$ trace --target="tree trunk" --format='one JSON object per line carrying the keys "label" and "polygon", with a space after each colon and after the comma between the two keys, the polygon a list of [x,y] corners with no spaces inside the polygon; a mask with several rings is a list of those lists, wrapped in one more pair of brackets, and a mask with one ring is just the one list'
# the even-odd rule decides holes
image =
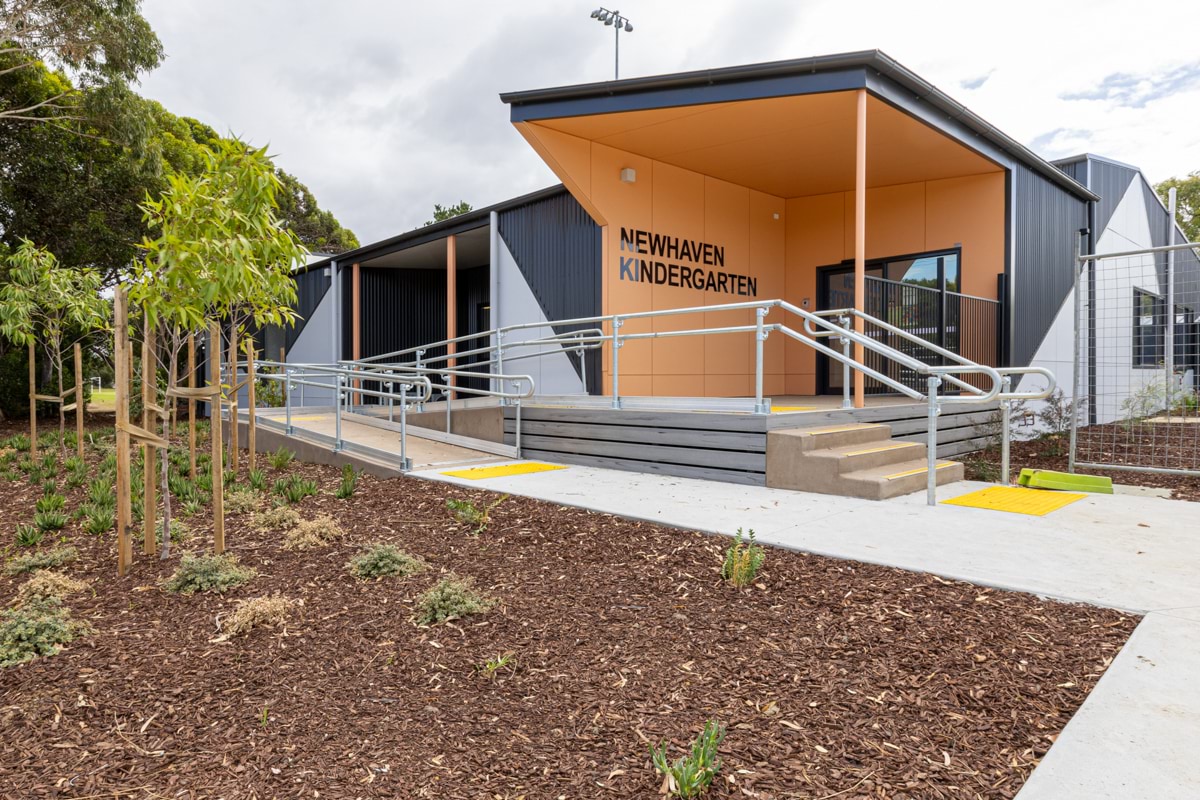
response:
{"label": "tree trunk", "polygon": [[173,399],[170,394],[176,383],[177,350],[172,339],[169,356],[168,383],[167,395],[163,404],[164,412],[161,417],[163,435],[163,439],[167,441],[168,446],[161,455],[161,492],[163,500],[163,520],[162,539],[159,558],[164,560],[170,557],[170,530],[172,518],[172,501],[169,486],[169,446],[171,434],[169,404]]}

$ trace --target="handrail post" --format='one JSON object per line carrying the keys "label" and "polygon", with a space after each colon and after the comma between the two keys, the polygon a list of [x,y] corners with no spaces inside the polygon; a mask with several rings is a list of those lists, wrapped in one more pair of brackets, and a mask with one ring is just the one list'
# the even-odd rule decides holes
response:
{"label": "handrail post", "polygon": [[[515,441],[516,457],[521,459],[521,399],[519,396],[515,398]],[[520,382],[515,380],[511,382],[514,394],[516,394]]]}
{"label": "handrail post", "polygon": [[942,380],[939,375],[930,375],[927,379],[928,396],[927,433],[927,505],[936,506],[936,495],[937,477],[936,473],[937,455],[937,426],[940,410],[937,392]]}
{"label": "handrail post", "polygon": [[441,376],[443,383],[445,392],[444,397],[446,405],[446,414],[445,433],[451,434],[451,396],[450,385],[451,375],[447,374]]}
{"label": "handrail post", "polygon": [[[843,395],[842,408],[847,409],[852,408],[853,404],[851,397],[851,368],[850,364],[852,345],[851,339],[847,336],[841,336],[843,356],[847,359],[843,361]],[[849,331],[852,324],[849,316],[843,315],[839,317],[839,322],[845,330]]]}
{"label": "handrail post", "polygon": [[[383,384],[387,387],[388,395],[388,422],[394,422],[394,382],[390,380]],[[394,375],[394,370],[389,369],[385,373],[390,376]]]}
{"label": "handrail post", "polygon": [[1001,442],[1001,483],[1006,486],[1010,485],[1010,449],[1011,427],[1011,400],[1003,396],[1009,393],[1011,386],[1011,376],[1003,375],[1001,382],[1001,392],[1002,398],[1000,402],[1001,412],[1002,437]]}
{"label": "handrail post", "polygon": [[623,344],[619,337],[618,332],[623,323],[621,316],[614,316],[612,322],[612,408],[620,410],[621,404],[619,390],[619,350]]}
{"label": "handrail post", "polygon": [[762,306],[755,309],[756,315],[755,348],[755,399],[754,414],[768,414],[770,409],[765,406],[763,396],[764,350],[764,343],[767,337],[767,333],[764,328],[764,319],[768,312],[768,307]]}
{"label": "handrail post", "polygon": [[406,427],[407,403],[407,393],[410,386],[406,383],[401,385],[401,414],[400,427],[401,467],[402,471],[409,471],[412,467],[411,463],[406,454],[407,434]]}
{"label": "handrail post", "polygon": [[[496,369],[496,375],[504,375],[503,348],[504,329],[496,329],[496,336],[495,357]],[[494,384],[498,389],[502,389],[502,379],[497,379]],[[506,404],[506,400],[501,397],[500,402],[501,406]]]}
{"label": "handrail post", "polygon": [[[415,366],[416,374],[420,375],[423,374],[422,369],[421,359],[426,351],[423,349],[419,349],[415,351]],[[420,412],[424,411],[424,402],[418,402],[416,405],[416,410]]]}
{"label": "handrail post", "polygon": [[335,411],[335,438],[334,451],[337,452],[343,450],[342,433],[342,405],[344,398],[344,388],[345,380],[344,376],[339,374],[337,377]]}
{"label": "handrail post", "polygon": [[285,397],[285,412],[286,416],[285,423],[285,433],[291,436],[294,432],[291,420],[292,415],[291,402],[291,394],[293,369],[289,367],[285,369],[284,389]]}

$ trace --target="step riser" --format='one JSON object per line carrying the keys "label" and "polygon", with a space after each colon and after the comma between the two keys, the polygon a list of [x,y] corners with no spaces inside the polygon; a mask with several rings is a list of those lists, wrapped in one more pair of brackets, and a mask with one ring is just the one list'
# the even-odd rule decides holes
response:
{"label": "step riser", "polygon": [[[879,481],[865,480],[857,481],[871,494],[859,496],[866,496],[870,499],[883,500],[923,491],[927,488],[927,472],[922,472],[890,480],[883,480]],[[963,480],[965,476],[965,466],[959,463],[936,470],[938,486]]]}
{"label": "step riser", "polygon": [[773,436],[782,436],[792,438],[799,444],[800,451],[805,453],[813,451],[855,445],[869,446],[874,443],[888,442],[891,437],[890,427],[883,425],[871,425],[844,430],[815,433],[806,433],[804,429],[793,429],[768,432],[768,441]]}

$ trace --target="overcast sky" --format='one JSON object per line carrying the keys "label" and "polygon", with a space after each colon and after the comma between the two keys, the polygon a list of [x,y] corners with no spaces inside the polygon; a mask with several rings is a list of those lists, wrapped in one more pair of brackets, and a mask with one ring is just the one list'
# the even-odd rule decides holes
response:
{"label": "overcast sky", "polygon": [[[413,228],[429,218],[432,206],[466,200],[477,208],[557,182],[508,121],[508,110],[497,93],[611,79],[613,66],[613,32],[588,17],[595,6],[586,0],[391,2],[360,0],[144,0],[144,12],[164,43],[167,58],[140,89],[176,114],[191,116],[259,145],[269,144],[278,164],[311,187],[319,202],[367,243]],[[640,0],[619,6],[636,30],[620,37],[622,78],[875,48],[883,50],[1001,129],[1049,159],[1089,151],[1139,166],[1153,182],[1200,169],[1200,0],[1091,0],[994,3],[850,0]]]}

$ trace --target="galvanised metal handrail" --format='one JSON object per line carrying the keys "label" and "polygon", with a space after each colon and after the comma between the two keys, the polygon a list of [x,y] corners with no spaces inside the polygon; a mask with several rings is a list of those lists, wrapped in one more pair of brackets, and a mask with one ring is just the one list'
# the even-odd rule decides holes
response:
{"label": "galvanised metal handrail", "polygon": [[[842,363],[846,374],[844,404],[849,402],[850,371],[854,370],[906,396],[928,404],[928,502],[936,503],[936,469],[937,419],[942,405],[938,390],[945,382],[966,393],[957,402],[986,404],[999,399],[1003,408],[1014,399],[1042,399],[1054,389],[1054,375],[1043,368],[998,368],[980,364],[855,308],[812,312],[779,299],[574,318],[509,325],[353,361],[339,361],[339,367],[352,370],[353,380],[380,380],[380,376],[439,376],[442,382],[430,381],[430,387],[447,391],[447,414],[451,405],[450,392],[497,397],[518,403],[535,392],[532,377],[503,374],[505,356],[512,360],[601,348],[606,344],[611,348],[612,408],[621,409],[619,352],[626,342],[673,337],[753,333],[756,339],[754,413],[766,414],[771,411],[763,396],[764,343],[773,331],[803,343]],[[628,321],[692,314],[704,314],[754,309],[755,323],[676,330],[621,333],[621,329]],[[927,378],[924,393],[851,357],[852,344]],[[888,331],[950,364],[932,365],[853,329],[855,319]],[[450,376],[459,376],[528,382],[526,390],[509,392],[452,385]],[[575,325],[594,325],[588,329],[509,343],[504,338],[514,332]],[[1040,392],[1013,393],[1007,390],[1013,375],[1041,374],[1050,385]],[[489,345],[421,360],[429,350],[488,337]],[[494,368],[496,373],[430,365],[482,354],[488,357],[471,366]],[[764,320],[774,308],[804,321],[801,330]],[[990,379],[986,388],[975,386],[961,377],[976,374]],[[553,349],[534,353],[521,352],[522,348],[549,347]],[[823,341],[836,338],[842,345],[841,352]],[[518,415],[517,442],[521,435]],[[603,333],[606,323],[611,333]]]}

